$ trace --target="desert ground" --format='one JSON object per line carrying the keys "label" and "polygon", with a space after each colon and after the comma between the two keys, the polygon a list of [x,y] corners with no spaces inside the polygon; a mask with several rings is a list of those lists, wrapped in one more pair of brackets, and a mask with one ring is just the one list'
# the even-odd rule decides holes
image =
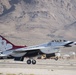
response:
{"label": "desert ground", "polygon": [[13,59],[4,59],[2,60],[1,58],[0,63],[0,75],[76,75],[76,59],[60,59],[57,61],[56,61],[53,59],[35,59],[37,60],[37,64],[35,65],[30,64],[32,65],[30,65],[26,64],[26,62],[27,58],[24,58],[26,59],[22,62],[18,61],[14,61]]}

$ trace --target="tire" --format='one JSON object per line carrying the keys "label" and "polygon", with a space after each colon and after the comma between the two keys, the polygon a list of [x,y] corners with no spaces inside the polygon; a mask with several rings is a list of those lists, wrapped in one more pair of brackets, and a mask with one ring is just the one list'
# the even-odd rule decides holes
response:
{"label": "tire", "polygon": [[36,64],[36,60],[32,60],[32,64]]}
{"label": "tire", "polygon": [[55,59],[57,62],[58,58],[58,57],[56,57]]}
{"label": "tire", "polygon": [[31,64],[31,60],[27,60],[27,64]]}

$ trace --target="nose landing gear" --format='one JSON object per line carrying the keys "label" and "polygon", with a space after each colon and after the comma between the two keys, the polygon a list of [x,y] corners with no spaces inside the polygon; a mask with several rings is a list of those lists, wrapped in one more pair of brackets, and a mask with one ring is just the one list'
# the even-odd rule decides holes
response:
{"label": "nose landing gear", "polygon": [[58,58],[58,57],[56,57],[55,59],[57,62]]}

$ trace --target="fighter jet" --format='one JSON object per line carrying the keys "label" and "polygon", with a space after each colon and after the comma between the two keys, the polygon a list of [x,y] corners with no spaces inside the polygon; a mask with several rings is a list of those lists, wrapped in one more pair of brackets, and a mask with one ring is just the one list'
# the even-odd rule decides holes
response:
{"label": "fighter jet", "polygon": [[15,61],[23,61],[24,59],[24,57],[28,57],[30,59],[27,60],[27,64],[32,64],[30,63],[35,64],[36,64],[36,60],[34,59],[33,58],[33,57],[37,57],[37,56],[45,54],[50,56],[50,57],[54,54],[59,52],[60,48],[71,47],[74,45],[76,45],[76,42],[64,40],[53,40],[49,42],[38,45],[32,46],[16,46],[14,45],[3,37],[1,35],[0,38],[0,48],[1,52],[0,53],[0,57],[5,57],[9,56],[13,57]]}

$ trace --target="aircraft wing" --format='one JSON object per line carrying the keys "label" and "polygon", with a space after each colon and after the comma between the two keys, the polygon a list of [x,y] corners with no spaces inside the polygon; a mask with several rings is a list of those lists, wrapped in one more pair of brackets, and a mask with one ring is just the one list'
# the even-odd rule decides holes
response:
{"label": "aircraft wing", "polygon": [[14,52],[26,52],[30,51],[39,50],[44,48],[46,47],[37,47],[31,46],[33,47],[27,47],[19,49],[14,50]]}

